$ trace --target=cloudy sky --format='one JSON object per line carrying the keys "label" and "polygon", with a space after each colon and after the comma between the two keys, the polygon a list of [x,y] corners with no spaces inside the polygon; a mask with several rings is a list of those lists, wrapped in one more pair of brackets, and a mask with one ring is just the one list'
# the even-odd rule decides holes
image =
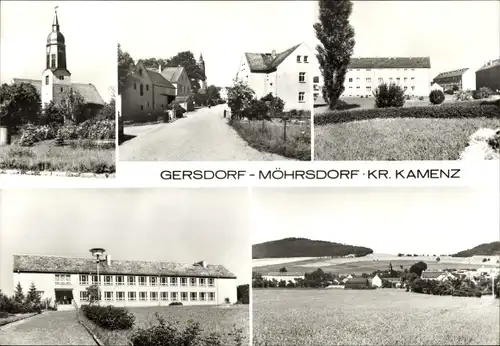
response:
{"label": "cloudy sky", "polygon": [[45,66],[45,59],[46,39],[51,31],[54,14],[54,6],[59,5],[58,14],[61,33],[65,36],[67,57],[67,68],[71,73],[73,82],[94,84],[105,101],[109,101],[109,87],[116,87],[117,76],[116,59],[116,40],[114,28],[113,4],[106,2],[95,2],[87,1],[83,2],[69,1],[60,2],[46,1],[37,2],[33,1],[2,1],[0,14],[1,18],[0,58],[1,64],[0,74],[2,83],[10,83],[13,78],[19,78],[40,79]]}
{"label": "cloudy sky", "polygon": [[142,1],[140,2],[121,2],[116,11],[118,26],[118,37],[123,49],[131,54],[135,60],[148,57],[167,58],[174,56],[179,52],[188,50],[194,53],[197,60],[202,52],[205,63],[208,83],[220,86],[229,86],[236,75],[241,58],[245,52],[271,52],[274,48],[278,53],[302,42],[312,42],[313,38],[312,20],[314,3],[310,1],[180,1],[150,2]]}
{"label": "cloudy sky", "polygon": [[115,259],[142,260],[159,260],[189,263],[205,260],[210,264],[221,264],[238,277],[238,285],[250,282],[251,253],[248,235],[248,189],[70,189],[32,190],[0,190],[0,259],[1,287],[5,292],[12,288],[12,257],[13,253],[90,257],[89,248],[102,246]]}
{"label": "cloudy sky", "polygon": [[[476,69],[488,60],[498,59],[500,55],[500,1],[403,1],[354,1],[350,21],[354,28],[356,44],[354,50],[354,56],[359,57],[431,56],[431,71],[433,77],[440,72],[467,67]],[[317,1],[314,10],[318,11]]]}
{"label": "cloudy sky", "polygon": [[330,188],[252,189],[252,226],[251,239],[253,244],[290,237],[298,237],[364,246],[371,248],[377,253],[396,254],[400,252],[409,253],[455,253],[487,242],[498,241],[500,225],[498,189],[448,188]]}

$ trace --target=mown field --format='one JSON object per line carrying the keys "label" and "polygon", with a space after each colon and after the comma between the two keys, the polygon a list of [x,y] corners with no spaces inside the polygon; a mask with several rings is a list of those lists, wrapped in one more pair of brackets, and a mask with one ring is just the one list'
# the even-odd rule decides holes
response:
{"label": "mown field", "polygon": [[494,345],[500,344],[499,323],[499,300],[490,296],[483,298],[468,298],[445,296],[437,296],[409,293],[403,290],[383,289],[362,291],[358,290],[274,289],[253,289],[253,345],[260,346],[301,345],[306,346],[353,345]]}
{"label": "mown field", "polygon": [[[227,336],[221,338],[222,345],[234,345],[234,336],[228,335],[237,329],[242,329],[243,345],[247,345],[249,341],[249,305],[238,305],[225,308],[213,306],[181,306],[159,307],[134,307],[129,309],[136,317],[134,328],[142,328],[157,324],[155,313],[165,318],[167,322],[177,322],[182,329],[186,326],[188,321],[198,322],[203,330],[203,335],[207,335],[214,332],[226,335]],[[104,331],[100,331],[105,333],[104,342],[110,345],[128,345],[133,330],[123,331]]]}

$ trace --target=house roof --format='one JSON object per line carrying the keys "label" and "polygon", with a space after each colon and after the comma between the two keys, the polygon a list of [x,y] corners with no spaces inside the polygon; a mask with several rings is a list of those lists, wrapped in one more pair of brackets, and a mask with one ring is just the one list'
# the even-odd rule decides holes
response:
{"label": "house roof", "polygon": [[365,284],[369,283],[369,279],[367,278],[352,278],[347,280],[346,284]]}
{"label": "house roof", "polygon": [[487,63],[477,70],[476,72],[479,71],[485,70],[496,67],[500,66],[500,59],[497,59]]}
{"label": "house roof", "polygon": [[[82,83],[71,83],[71,88],[79,92],[83,97],[86,103],[91,104],[104,105],[105,103],[101,96],[94,85],[89,83],[88,84]],[[14,78],[13,81],[14,84],[26,83],[30,83],[36,88],[39,93],[41,93],[42,80]]]}
{"label": "house roof", "polygon": [[162,69],[162,73],[161,73],[166,79],[172,83],[177,83],[184,69],[184,67],[180,66],[182,67],[166,67]]}
{"label": "house roof", "polygon": [[[104,262],[100,263],[99,271],[103,274],[144,275],[186,276],[225,278],[237,278],[230,272],[223,265],[207,265],[206,268],[200,265],[173,262],[149,261],[112,260],[109,266]],[[32,255],[14,255],[14,261],[13,272],[20,272],[57,273],[95,273],[96,269],[96,264],[94,259],[90,258],[82,258],[51,256]]]}
{"label": "house roof", "polygon": [[387,68],[431,68],[430,57],[361,57],[359,58],[351,58],[348,68],[353,69],[357,69],[376,68],[380,69]]}
{"label": "house roof", "polygon": [[150,79],[152,80],[153,84],[165,86],[169,88],[175,89],[175,86],[161,74],[153,69],[149,68],[146,68],[146,71]]}
{"label": "house roof", "polygon": [[425,272],[422,272],[421,278],[437,278],[443,274],[445,274],[442,272],[437,272],[439,271],[434,272],[430,271],[432,272],[423,271]]}
{"label": "house roof", "polygon": [[190,96],[177,96],[175,99],[175,101],[180,103],[187,102],[190,98]]}
{"label": "house roof", "polygon": [[301,45],[299,44],[288,49],[283,52],[279,53],[273,58],[272,53],[245,53],[245,56],[248,62],[249,66],[251,72],[269,73],[275,71],[278,66],[291,54]]}
{"label": "house roof", "polygon": [[262,276],[277,276],[294,277],[302,277],[306,274],[302,272],[271,272]]}
{"label": "house roof", "polygon": [[469,70],[469,68],[463,68],[461,69],[453,70],[451,71],[443,72],[437,75],[434,79],[434,81],[445,78],[456,77],[462,76],[465,72]]}

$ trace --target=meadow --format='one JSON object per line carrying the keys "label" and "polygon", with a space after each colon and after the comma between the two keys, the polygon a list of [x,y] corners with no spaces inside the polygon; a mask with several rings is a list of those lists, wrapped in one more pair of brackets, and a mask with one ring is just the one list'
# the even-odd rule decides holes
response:
{"label": "meadow", "polygon": [[483,298],[470,298],[416,294],[394,289],[360,290],[291,289],[253,289],[253,346],[271,346],[292,345],[315,346],[342,345],[484,345],[498,345],[500,341],[499,332],[499,300],[490,296]]}

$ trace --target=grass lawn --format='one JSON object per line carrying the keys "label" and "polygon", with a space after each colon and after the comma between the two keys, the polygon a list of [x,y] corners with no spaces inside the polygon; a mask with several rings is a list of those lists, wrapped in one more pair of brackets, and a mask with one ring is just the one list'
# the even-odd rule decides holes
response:
{"label": "grass lawn", "polygon": [[402,118],[398,119],[376,119],[324,125],[315,127],[315,159],[328,161],[375,160],[457,160],[460,154],[468,144],[469,136],[481,128],[498,128],[500,124],[500,119],[475,118],[471,119],[431,119]]}
{"label": "grass lawn", "polygon": [[253,289],[253,341],[255,346],[301,345],[305,346],[352,345],[498,345],[500,341],[499,332],[499,300],[489,296],[482,298],[473,298],[425,295],[393,289],[361,290],[273,289]]}
{"label": "grass lawn", "polygon": [[25,313],[23,314],[8,314],[8,316],[6,317],[1,317],[0,320],[0,326],[1,326],[20,320],[36,315],[36,313]]}
{"label": "grass lawn", "polygon": [[284,140],[284,124],[278,120],[268,121],[247,121],[233,120],[229,123],[249,145],[257,150],[277,154],[298,160],[307,161],[311,160],[311,127],[309,121],[302,124],[292,124],[287,121],[286,128],[286,144]]}
{"label": "grass lawn", "polygon": [[59,147],[54,145],[52,140],[35,143],[32,147],[22,147],[15,144],[8,146],[0,147],[0,169],[17,169],[23,171],[56,171],[80,173],[115,173],[115,148],[92,148],[76,147],[68,145]]}
{"label": "grass lawn", "polygon": [[[247,345],[249,341],[249,305],[236,305],[226,308],[211,306],[181,306],[159,307],[132,307],[128,309],[136,316],[134,328],[142,328],[157,324],[155,316],[156,311],[168,321],[173,322],[178,322],[184,325],[190,320],[200,323],[204,336],[213,332],[225,334],[226,336],[221,339],[223,345],[234,346],[234,338],[226,335],[233,332],[234,328],[243,329],[243,345]],[[127,345],[133,330],[127,331],[106,331],[103,342],[110,345]]]}

